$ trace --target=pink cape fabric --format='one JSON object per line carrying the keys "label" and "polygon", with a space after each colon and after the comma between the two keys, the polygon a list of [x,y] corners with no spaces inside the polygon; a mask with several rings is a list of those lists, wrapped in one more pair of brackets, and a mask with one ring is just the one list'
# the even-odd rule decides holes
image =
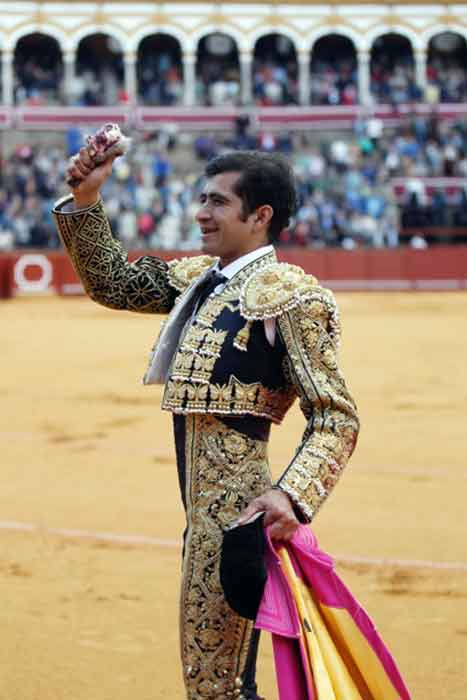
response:
{"label": "pink cape fabric", "polygon": [[[317,540],[308,526],[301,525],[290,542],[285,545],[295,573],[311,593],[324,622],[323,610],[337,611],[336,619],[344,610],[344,621],[349,621],[352,629],[372,658],[372,672],[379,690],[377,695],[369,690],[365,680],[369,673],[362,660],[362,654],[353,654],[351,648],[345,648],[345,628],[341,636],[339,630],[327,628],[337,647],[345,650],[343,658],[354,677],[358,677],[365,687],[361,700],[410,700],[411,697],[391,655],[366,612],[359,604],[336,573],[332,558],[318,548]],[[280,700],[329,700],[319,696],[304,638],[302,623],[296,604],[294,591],[285,572],[279,552],[282,545],[274,545],[266,530],[266,560],[268,578],[255,626],[272,634],[277,681]],[[378,678],[384,682],[379,685]]]}

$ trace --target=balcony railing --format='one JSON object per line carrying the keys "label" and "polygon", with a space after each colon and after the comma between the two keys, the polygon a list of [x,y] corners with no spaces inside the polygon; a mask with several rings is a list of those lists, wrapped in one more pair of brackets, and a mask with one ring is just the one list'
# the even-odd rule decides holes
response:
{"label": "balcony railing", "polygon": [[270,107],[235,108],[187,107],[135,107],[123,106],[85,107],[51,107],[45,106],[23,107],[0,107],[0,129],[16,128],[22,130],[63,130],[73,126],[98,126],[106,122],[117,122],[132,129],[151,130],[159,128],[165,124],[175,124],[187,131],[226,131],[233,127],[238,116],[248,114],[259,127],[270,130],[348,130],[353,128],[357,119],[372,117],[380,118],[388,129],[401,125],[408,118],[416,115],[428,117],[433,114],[444,120],[453,121],[467,117],[467,103],[461,104],[442,104],[435,106],[427,104],[405,104],[396,108],[389,105],[376,105],[370,108],[362,106]]}

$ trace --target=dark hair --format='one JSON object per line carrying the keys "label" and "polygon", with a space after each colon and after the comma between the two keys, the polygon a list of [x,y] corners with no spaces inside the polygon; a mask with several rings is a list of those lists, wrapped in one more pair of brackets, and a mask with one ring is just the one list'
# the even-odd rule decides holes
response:
{"label": "dark hair", "polygon": [[288,226],[291,218],[296,211],[297,199],[294,176],[291,167],[281,155],[265,153],[257,151],[235,151],[216,157],[207,163],[204,174],[209,178],[225,172],[239,172],[240,176],[235,183],[233,190],[242,200],[242,213],[245,218],[262,205],[270,205],[273,210],[273,216],[269,225],[268,236],[270,242],[278,241],[281,231]]}

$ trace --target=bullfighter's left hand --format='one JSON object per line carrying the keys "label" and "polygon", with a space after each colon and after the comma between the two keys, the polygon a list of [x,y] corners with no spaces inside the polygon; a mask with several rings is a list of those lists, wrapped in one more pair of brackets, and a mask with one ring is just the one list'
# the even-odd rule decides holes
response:
{"label": "bullfighter's left hand", "polygon": [[235,522],[234,526],[244,525],[257,513],[264,512],[264,526],[270,526],[270,535],[272,539],[284,541],[289,541],[293,536],[300,523],[296,516],[291,502],[287,494],[279,489],[268,489],[264,494],[254,499],[242,512]]}

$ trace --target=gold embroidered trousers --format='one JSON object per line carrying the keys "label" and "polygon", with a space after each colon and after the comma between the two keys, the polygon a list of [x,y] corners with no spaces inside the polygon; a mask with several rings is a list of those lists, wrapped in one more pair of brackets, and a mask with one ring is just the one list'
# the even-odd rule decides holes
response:
{"label": "gold embroidered trousers", "polygon": [[175,416],[175,433],[180,484],[187,515],[181,597],[180,622],[181,652],[187,700],[224,700],[241,697],[254,624],[234,614],[225,601],[219,579],[219,563],[223,529],[231,523],[253,498],[262,494],[271,484],[267,455],[267,440],[249,436],[210,414],[192,414],[188,416]]}

